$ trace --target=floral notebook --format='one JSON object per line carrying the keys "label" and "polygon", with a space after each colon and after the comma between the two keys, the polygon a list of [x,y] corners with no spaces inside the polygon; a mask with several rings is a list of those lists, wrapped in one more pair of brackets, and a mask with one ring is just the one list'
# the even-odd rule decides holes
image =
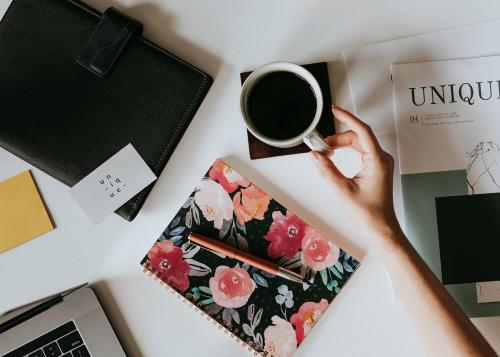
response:
{"label": "floral notebook", "polygon": [[[359,265],[358,261],[330,241],[222,161],[218,159],[213,165],[141,262],[144,270],[171,290],[183,296],[185,301],[197,307],[203,316],[207,315],[256,355],[280,357],[291,357]],[[277,262],[282,266],[300,273],[307,279],[308,283],[299,284],[267,273],[204,249],[189,242],[187,238],[191,231],[220,240],[256,255]]]}

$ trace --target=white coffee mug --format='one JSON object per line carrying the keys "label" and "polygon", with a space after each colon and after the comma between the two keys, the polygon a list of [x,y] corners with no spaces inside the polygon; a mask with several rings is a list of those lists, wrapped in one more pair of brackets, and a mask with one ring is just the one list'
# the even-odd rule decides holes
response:
{"label": "white coffee mug", "polygon": [[[323,107],[323,98],[321,89],[317,81],[311,73],[303,67],[292,63],[284,62],[275,62],[263,66],[252,72],[245,81],[242,87],[240,99],[240,106],[244,121],[249,131],[261,141],[269,145],[280,148],[286,148],[296,146],[305,143],[312,150],[328,154],[332,152],[332,148],[326,142],[316,128],[321,118]],[[248,107],[248,100],[250,92],[258,81],[263,77],[272,72],[280,72],[282,71],[293,73],[305,80],[310,86],[316,98],[316,110],[315,114],[306,130],[300,134],[292,138],[284,140],[276,139],[266,136],[257,129],[249,114]]]}

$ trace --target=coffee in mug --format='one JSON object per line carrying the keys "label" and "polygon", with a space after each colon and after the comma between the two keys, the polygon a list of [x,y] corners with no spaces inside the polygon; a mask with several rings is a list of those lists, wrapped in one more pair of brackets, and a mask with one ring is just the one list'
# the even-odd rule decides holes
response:
{"label": "coffee in mug", "polygon": [[243,85],[240,103],[244,120],[250,132],[260,140],[272,146],[284,148],[298,145],[304,142],[313,150],[325,153],[331,152],[331,148],[315,129],[321,117],[323,105],[323,97],[318,83],[311,73],[301,66],[285,62],[276,62],[262,67],[253,72],[247,79]]}

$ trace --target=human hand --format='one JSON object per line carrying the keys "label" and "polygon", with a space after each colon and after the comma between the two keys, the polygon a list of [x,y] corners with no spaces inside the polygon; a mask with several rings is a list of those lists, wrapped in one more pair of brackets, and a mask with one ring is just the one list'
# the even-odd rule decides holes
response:
{"label": "human hand", "polygon": [[393,202],[393,178],[394,162],[392,157],[383,150],[370,127],[348,111],[337,107],[332,107],[333,115],[351,130],[328,137],[326,141],[334,148],[350,147],[360,153],[363,167],[359,173],[352,178],[345,177],[328,157],[318,152],[312,152],[312,157],[321,175],[327,180],[342,203],[348,215],[352,221],[360,230],[362,234],[372,239],[375,245],[383,249],[390,249],[398,245],[402,232],[395,214]]}

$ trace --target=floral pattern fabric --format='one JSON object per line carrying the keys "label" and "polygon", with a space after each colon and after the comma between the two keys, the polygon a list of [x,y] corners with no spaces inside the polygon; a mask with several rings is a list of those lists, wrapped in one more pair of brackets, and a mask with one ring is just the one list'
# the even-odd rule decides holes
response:
{"label": "floral pattern fabric", "polygon": [[[336,296],[359,265],[358,261],[284,207],[221,160],[217,160],[140,263],[178,292],[264,356],[285,357],[293,356],[300,344],[323,315]],[[306,282],[299,284],[280,278],[202,248],[189,242],[187,238],[190,232],[196,232],[273,261],[286,268],[299,272],[306,278]]]}

